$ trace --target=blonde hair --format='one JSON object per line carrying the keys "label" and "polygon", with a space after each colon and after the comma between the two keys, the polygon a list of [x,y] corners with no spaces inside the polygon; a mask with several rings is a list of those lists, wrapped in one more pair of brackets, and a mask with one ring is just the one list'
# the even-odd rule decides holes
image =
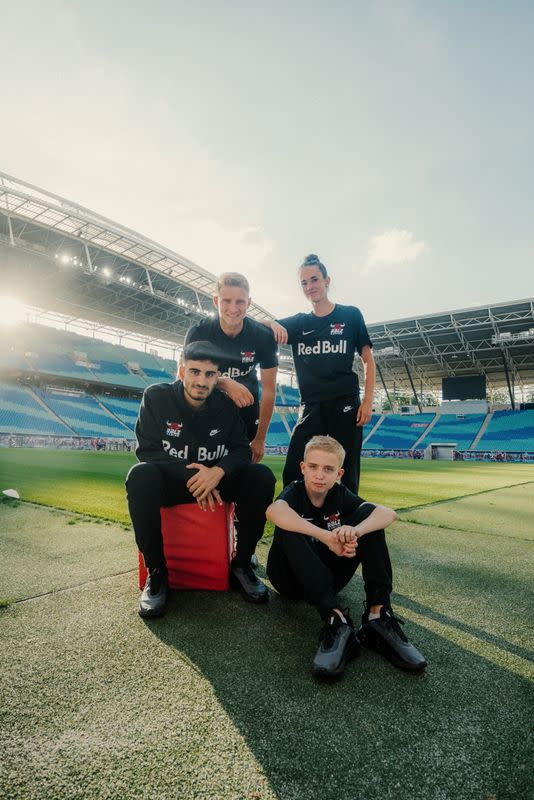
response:
{"label": "blonde hair", "polygon": [[232,286],[241,288],[245,290],[250,294],[250,287],[247,278],[242,274],[235,272],[225,272],[220,274],[217,280],[217,293],[220,294],[221,286]]}
{"label": "blonde hair", "polygon": [[311,438],[305,446],[304,455],[304,461],[311,450],[319,450],[330,453],[338,457],[340,467],[343,463],[345,458],[345,450],[337,440],[330,436],[316,435]]}

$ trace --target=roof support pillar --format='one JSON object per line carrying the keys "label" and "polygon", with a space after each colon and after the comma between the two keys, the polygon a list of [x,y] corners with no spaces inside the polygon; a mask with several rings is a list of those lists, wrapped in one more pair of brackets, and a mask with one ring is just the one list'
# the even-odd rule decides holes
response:
{"label": "roof support pillar", "polygon": [[14,236],[13,233],[11,217],[8,214],[7,218],[9,234],[10,244],[11,246],[15,246]]}
{"label": "roof support pillar", "polygon": [[504,351],[505,350],[501,350],[503,365],[506,379],[508,388],[511,405],[513,410],[515,410],[515,402],[514,393],[511,382],[510,375],[506,358]]}
{"label": "roof support pillar", "polygon": [[150,291],[151,294],[154,294],[154,291],[150,274],[148,270],[146,269],[145,268],[145,272],[147,280],[147,281]]}
{"label": "roof support pillar", "polygon": [[385,392],[390,405],[390,408],[392,412],[394,411],[393,404],[386,385],[378,359],[377,358],[376,362],[376,367],[383,386]]}
{"label": "roof support pillar", "polygon": [[409,368],[407,363],[405,361],[404,364],[409,380],[412,390],[414,396],[419,409],[419,413],[422,413],[422,407],[417,393],[415,387]]}
{"label": "roof support pillar", "polygon": [[94,272],[96,268],[93,266],[88,245],[87,243],[84,243],[84,248],[86,257],[90,272]]}

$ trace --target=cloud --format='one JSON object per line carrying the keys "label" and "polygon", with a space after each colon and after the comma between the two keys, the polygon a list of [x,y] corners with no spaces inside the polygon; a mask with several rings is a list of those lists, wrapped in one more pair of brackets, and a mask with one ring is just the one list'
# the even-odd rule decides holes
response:
{"label": "cloud", "polygon": [[264,271],[265,260],[273,253],[274,243],[259,227],[229,228],[212,218],[190,221],[171,244],[190,259],[216,274],[226,270],[238,271],[247,274],[251,279],[255,300],[262,291],[256,285],[263,287],[268,281]]}
{"label": "cloud", "polygon": [[427,248],[424,240],[416,241],[413,233],[395,228],[371,238],[368,246],[367,255],[364,271],[369,272],[373,267],[392,266],[413,261]]}

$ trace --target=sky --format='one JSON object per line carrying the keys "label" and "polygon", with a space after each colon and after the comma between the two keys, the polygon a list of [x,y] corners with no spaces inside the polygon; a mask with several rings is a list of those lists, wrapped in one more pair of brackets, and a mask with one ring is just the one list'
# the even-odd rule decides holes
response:
{"label": "sky", "polygon": [[529,297],[534,294],[534,108],[532,99],[534,2],[398,0],[262,1],[105,0],[33,2],[1,4],[0,169],[78,203],[158,241],[215,273],[235,269],[249,276],[253,299],[279,317],[309,309],[299,289],[297,267],[307,253],[317,253],[332,274],[331,299],[360,307],[369,323]]}

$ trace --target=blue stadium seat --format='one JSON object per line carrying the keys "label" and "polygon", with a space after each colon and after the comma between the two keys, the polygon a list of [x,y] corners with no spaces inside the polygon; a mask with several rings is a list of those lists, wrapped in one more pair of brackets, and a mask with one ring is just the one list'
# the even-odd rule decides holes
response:
{"label": "blue stadium seat", "polygon": [[33,369],[38,372],[48,375],[57,375],[63,377],[81,378],[87,380],[91,380],[92,376],[88,369],[84,366],[78,365],[67,355],[54,353],[44,352],[33,354],[30,358]]}
{"label": "blue stadium seat", "polygon": [[103,409],[94,397],[83,394],[67,394],[60,392],[37,390],[45,403],[50,408],[75,431],[77,435],[89,437],[118,438],[132,438],[132,431],[126,425],[122,424]]}
{"label": "blue stadium seat", "polygon": [[430,413],[404,416],[394,414],[387,415],[378,428],[364,445],[364,449],[409,450],[421,436],[425,428],[434,420],[435,415]]}
{"label": "blue stadium seat", "polygon": [[134,388],[145,388],[146,384],[140,375],[130,373],[128,369],[123,364],[116,361],[101,360],[97,363],[91,365],[91,370],[99,381],[103,383],[119,386],[128,386]]}
{"label": "blue stadium seat", "polygon": [[297,406],[301,404],[301,399],[300,394],[298,389],[285,385],[279,385],[279,393],[281,394],[281,398],[282,402],[279,404],[284,405]]}
{"label": "blue stadium seat", "polygon": [[72,436],[72,431],[66,426],[53,417],[51,413],[39,403],[28,389],[14,384],[0,383],[0,432],[18,434]]}
{"label": "blue stadium seat", "polygon": [[368,436],[382,415],[373,413],[370,422],[364,426],[363,435],[363,441]]}
{"label": "blue stadium seat", "polygon": [[176,379],[175,375],[174,377],[163,369],[152,368],[148,367],[143,367],[143,372],[146,377],[150,379],[149,383],[171,383]]}
{"label": "blue stadium seat", "polygon": [[418,448],[423,449],[432,443],[445,442],[457,443],[457,450],[468,450],[479,431],[486,417],[486,414],[469,414],[462,418],[452,414],[441,414],[429,434],[419,443]]}
{"label": "blue stadium seat", "polygon": [[484,451],[523,452],[534,451],[534,410],[523,410],[519,411],[504,410],[494,412],[489,424],[475,449],[477,451]]}
{"label": "blue stadium seat", "polygon": [[266,440],[266,446],[288,446],[290,438],[279,413],[274,411],[269,427]]}
{"label": "blue stadium seat", "polygon": [[140,405],[140,400],[134,400],[126,398],[121,398],[106,396],[98,396],[99,402],[103,405],[133,431],[135,427]]}
{"label": "blue stadium seat", "polygon": [[[141,389],[152,383],[173,381],[176,374],[176,362],[161,358],[129,348],[70,332],[36,324],[24,324],[17,327],[16,333],[5,339],[3,348],[0,353],[0,367],[76,379]],[[138,374],[128,368],[128,364],[137,364],[142,372]],[[84,361],[95,366],[89,369],[76,361]]]}

